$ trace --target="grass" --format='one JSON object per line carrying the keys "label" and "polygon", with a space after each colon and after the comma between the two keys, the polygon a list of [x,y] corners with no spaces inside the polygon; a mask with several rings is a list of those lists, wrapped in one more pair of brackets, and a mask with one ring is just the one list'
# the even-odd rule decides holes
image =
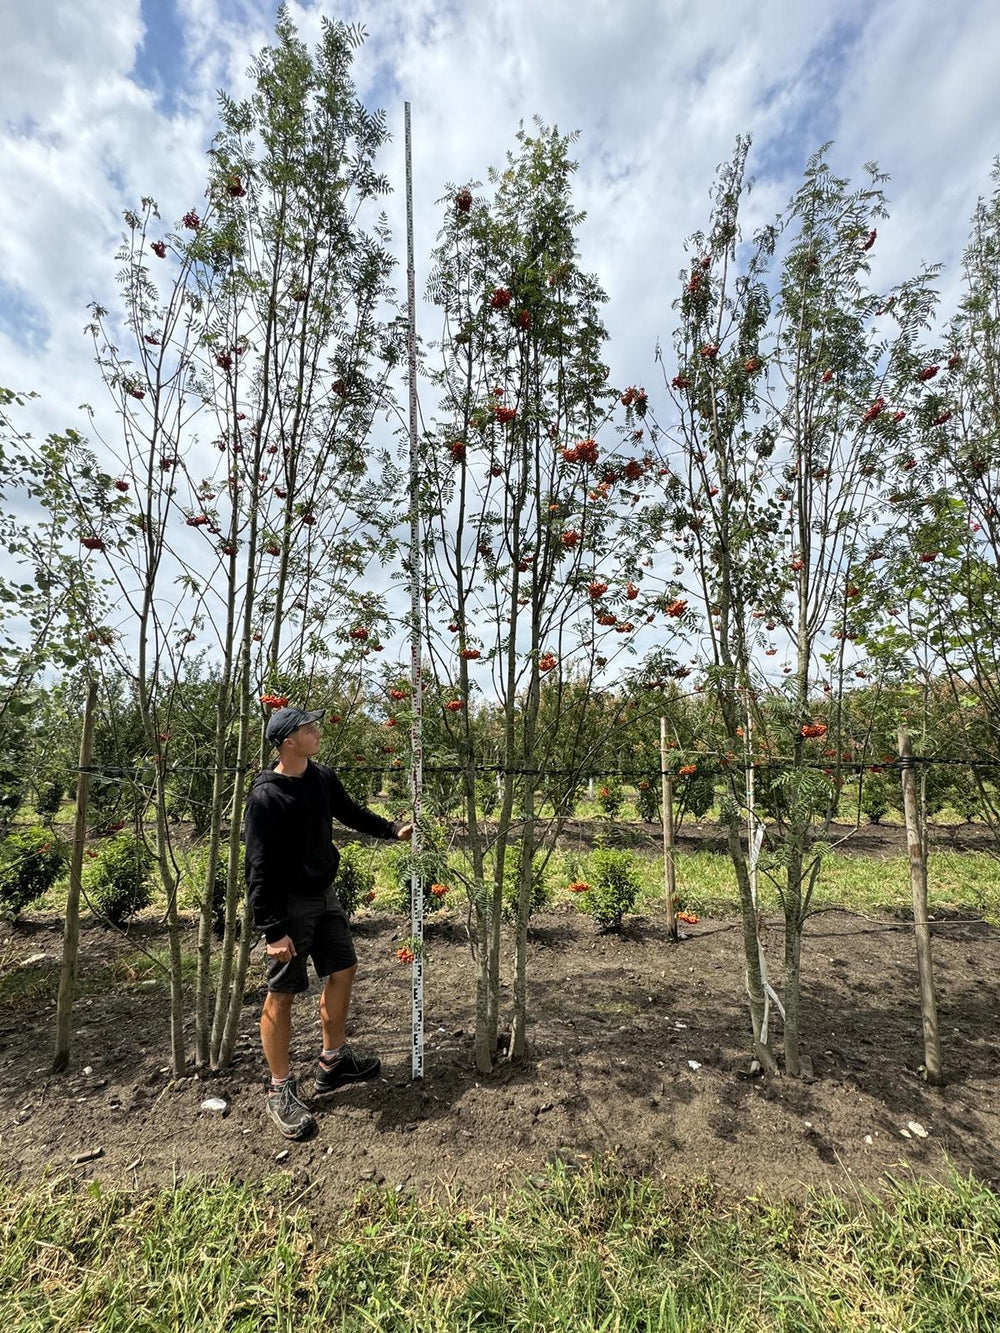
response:
{"label": "grass", "polygon": [[[904,856],[865,858],[834,851],[827,856],[812,900],[815,907],[839,906],[851,911],[871,914],[909,912],[912,906],[908,859]],[[929,900],[932,911],[966,911],[1000,924],[1000,863],[987,853],[934,850],[929,859]],[[703,851],[674,853],[677,889],[683,908],[703,915],[734,916],[740,911],[733,865],[726,853]],[[545,878],[555,903],[571,902],[581,905],[567,890],[567,885],[575,879],[591,880],[590,859],[587,853],[555,851],[548,864]],[[635,910],[655,913],[663,903],[664,889],[662,854],[636,852],[633,858],[642,889]],[[377,857],[373,861],[377,887],[376,908],[383,911],[398,893],[384,876]],[[758,887],[760,908],[771,913],[781,911],[777,893],[765,874],[761,873]],[[450,858],[457,886],[469,868],[461,854],[453,853]]]}
{"label": "grass", "polygon": [[[131,949],[93,967],[87,966],[87,959],[81,956],[77,982],[77,996],[105,995],[111,986],[118,990],[128,990],[143,987],[167,993],[169,989],[169,949],[164,946],[155,946],[146,951]],[[26,968],[4,966],[5,956],[0,953],[0,1010],[33,1006],[55,999],[58,989],[61,964],[58,957],[50,955],[43,961]],[[193,990],[197,971],[197,953],[192,950],[183,950],[181,969],[184,984],[189,993]],[[213,954],[213,976],[217,974],[218,958]]]}
{"label": "grass", "polygon": [[469,1211],[451,1200],[429,1204],[383,1192],[366,1191],[326,1234],[313,1227],[286,1175],[257,1184],[188,1182],[146,1195],[57,1181],[31,1193],[0,1186],[0,1317],[11,1330],[84,1329],[107,1333],[196,1328],[202,1333],[275,1330],[410,1333],[505,1330],[509,1333],[608,1333],[878,1330],[888,1333],[986,1333],[1000,1323],[1000,1199],[983,1184],[956,1176],[944,1184],[909,1181],[890,1184],[885,1197],[817,1195],[798,1203],[753,1198],[734,1205],[709,1186],[670,1186],[599,1162],[578,1173],[559,1163],[506,1199]]}

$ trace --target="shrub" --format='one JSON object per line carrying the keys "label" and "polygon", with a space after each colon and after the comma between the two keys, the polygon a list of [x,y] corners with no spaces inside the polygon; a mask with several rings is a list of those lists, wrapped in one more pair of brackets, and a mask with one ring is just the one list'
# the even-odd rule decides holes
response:
{"label": "shrub", "polygon": [[650,780],[641,780],[637,786],[636,801],[636,806],[639,819],[645,822],[656,822],[660,821],[659,781]]}
{"label": "shrub", "polygon": [[688,780],[683,790],[683,797],[684,807],[692,814],[695,819],[701,819],[712,807],[715,795],[714,780],[711,775],[699,772]]}
{"label": "shrub", "polygon": [[580,907],[606,929],[619,929],[625,914],[633,908],[640,889],[640,882],[634,855],[628,851],[600,848],[591,853],[589,876],[590,890],[580,894]]}
{"label": "shrub", "polygon": [[484,818],[488,818],[497,810],[499,803],[499,794],[496,774],[486,774],[475,779],[476,803],[478,811]]}
{"label": "shrub", "polygon": [[[182,875],[181,902],[183,906],[200,910],[204,890],[208,858],[208,843],[193,845],[187,854],[185,866]],[[212,885],[212,908],[213,932],[218,936],[222,936],[225,919],[225,905],[228,876],[228,847],[220,847]]]}
{"label": "shrub", "polygon": [[616,819],[620,813],[624,803],[624,793],[620,782],[616,779],[609,779],[607,783],[601,786],[598,791],[597,800],[603,815],[609,819]]}
{"label": "shrub", "polygon": [[[425,831],[424,846],[417,863],[422,879],[422,887],[425,912],[438,910],[447,904],[446,896],[432,894],[432,885],[451,885],[444,831],[433,825]],[[393,887],[391,910],[408,916],[410,912],[411,894],[411,872],[414,864],[409,845],[403,842],[391,849],[385,857],[387,871]]]}
{"label": "shrub", "polygon": [[372,864],[372,851],[355,840],[340,848],[340,863],[334,887],[348,917],[352,916],[361,904],[371,899],[375,890],[375,876]]}
{"label": "shrub", "polygon": [[85,887],[88,900],[93,909],[112,924],[117,925],[132,917],[149,905],[152,895],[150,876],[152,857],[145,843],[130,833],[122,834],[107,842],[85,872]]}
{"label": "shrub", "polygon": [[24,909],[48,891],[63,872],[69,861],[69,849],[67,844],[43,827],[32,827],[8,836],[0,846],[0,910],[15,920]]}
{"label": "shrub", "polygon": [[[518,900],[520,891],[520,851],[518,847],[506,847],[505,852],[502,887],[502,916],[505,921],[512,922],[516,921]],[[531,890],[528,914],[529,918],[549,906],[551,895],[540,867],[540,855],[536,853],[532,861]]]}
{"label": "shrub", "polygon": [[65,793],[65,785],[60,782],[53,782],[46,785],[41,791],[35,805],[35,812],[42,816],[53,816],[58,813]]}
{"label": "shrub", "polygon": [[888,779],[882,774],[865,773],[863,779],[861,797],[861,809],[873,825],[878,825],[891,808],[891,796]]}

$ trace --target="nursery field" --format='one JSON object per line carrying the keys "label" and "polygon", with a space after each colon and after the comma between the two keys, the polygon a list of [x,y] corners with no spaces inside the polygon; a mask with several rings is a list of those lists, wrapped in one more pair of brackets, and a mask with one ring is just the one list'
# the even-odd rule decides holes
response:
{"label": "nursery field", "polygon": [[[119,933],[85,915],[73,1056],[67,1076],[49,1072],[62,919],[51,897],[0,933],[0,1040],[7,1099],[1,1123],[0,1206],[12,1327],[113,1327],[138,1298],[152,1328],[189,1326],[200,1301],[204,1328],[291,1327],[289,1310],[305,1310],[303,1328],[825,1328],[832,1302],[852,1328],[987,1328],[1000,1303],[995,1267],[1000,1235],[995,1145],[1000,1091],[998,868],[976,846],[976,829],[940,829],[930,863],[934,946],[948,1086],[925,1084],[907,872],[897,829],[863,829],[863,855],[830,857],[818,911],[806,925],[804,1032],[813,1067],[807,1080],[762,1080],[748,1074],[748,1027],[733,888],[711,824],[686,829],[676,857],[682,901],[700,917],[679,943],[670,942],[659,887],[660,861],[642,846],[653,829],[623,824],[618,837],[633,847],[644,890],[620,932],[603,933],[564,889],[531,921],[528,1060],[483,1079],[472,1061],[474,974],[462,911],[451,905],[429,919],[426,942],[426,1078],[410,1081],[409,972],[394,956],[409,924],[387,908],[388,886],[354,920],[360,964],[351,1040],[383,1055],[383,1078],[315,1100],[320,1129],[311,1141],[285,1143],[265,1116],[256,1022],[264,990],[258,947],[234,1064],[226,1071],[172,1080],[167,1065],[166,942],[156,906]],[[296,1000],[292,1062],[306,1076],[318,1043],[314,995]],[[592,838],[586,820],[568,829],[549,876],[586,872]],[[780,959],[781,919],[765,915],[767,952]],[[274,1310],[263,1321],[251,1292],[266,1292]],[[226,1101],[224,1115],[201,1109],[209,1096]],[[194,975],[194,917],[184,939]],[[366,1300],[354,1295],[351,1276],[361,1273]]]}
{"label": "nursery field", "polygon": [[[428,922],[425,966],[427,1067],[423,1083],[411,1083],[409,1064],[409,969],[398,963],[394,947],[409,927],[399,915],[368,909],[354,921],[360,961],[351,1039],[383,1055],[384,1079],[325,1099],[315,1140],[291,1146],[281,1168],[296,1173],[319,1206],[344,1202],[367,1180],[428,1191],[447,1185],[486,1195],[529,1174],[553,1158],[610,1153],[675,1179],[714,1178],[735,1191],[795,1192],[804,1185],[875,1181],[907,1161],[923,1172],[941,1172],[947,1162],[993,1179],[1000,1055],[994,1002],[1000,978],[998,931],[969,901],[970,881],[957,875],[932,894],[933,934],[948,1087],[925,1086],[912,930],[905,920],[906,868],[889,857],[867,897],[850,911],[827,907],[808,921],[804,959],[806,1043],[814,1078],[765,1082],[749,1077],[739,929],[725,910],[725,885],[699,892],[695,878],[708,853],[679,861],[685,901],[709,907],[678,945],[669,941],[663,909],[650,891],[618,932],[603,933],[564,896],[533,919],[530,937],[530,1058],[523,1066],[501,1066],[491,1080],[476,1074],[471,1053],[474,977],[462,912],[446,909]],[[219,1172],[250,1180],[270,1173],[284,1145],[264,1116],[256,1020],[262,996],[262,959],[255,954],[235,1065],[222,1073],[171,1081],[167,1064],[165,948],[160,923],[149,913],[122,934],[85,921],[72,1067],[64,1078],[48,1072],[62,925],[54,913],[34,912],[0,934],[0,1018],[5,1076],[14,1091],[3,1116],[5,1170],[27,1181],[54,1167],[90,1179],[161,1184],[192,1173]],[[293,1063],[306,1074],[318,1039],[312,998],[297,999]],[[768,953],[780,959],[780,923],[766,919]],[[224,1118],[199,1109],[209,1094],[227,1100]],[[953,857],[981,863],[980,886],[989,882],[986,858]],[[97,1158],[74,1167],[76,1157],[101,1150]],[[926,1137],[906,1129],[911,1120],[926,1128]],[[194,954],[193,923],[185,946]]]}

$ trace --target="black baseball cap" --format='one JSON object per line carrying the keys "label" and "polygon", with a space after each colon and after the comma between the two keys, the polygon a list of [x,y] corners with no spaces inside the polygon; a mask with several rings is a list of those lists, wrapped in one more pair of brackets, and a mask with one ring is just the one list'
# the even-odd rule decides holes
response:
{"label": "black baseball cap", "polygon": [[325,710],[309,711],[293,706],[286,706],[273,713],[268,722],[266,730],[266,739],[277,748],[299,727],[320,721],[324,716]]}

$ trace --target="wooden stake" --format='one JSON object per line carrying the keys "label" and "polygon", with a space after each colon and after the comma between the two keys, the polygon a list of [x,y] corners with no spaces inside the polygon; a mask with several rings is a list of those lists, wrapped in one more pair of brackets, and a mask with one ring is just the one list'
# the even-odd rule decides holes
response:
{"label": "wooden stake", "polygon": [[79,910],[82,885],[82,870],[86,835],[90,782],[89,766],[92,758],[94,722],[98,685],[92,681],[89,687],[85,708],[79,756],[75,819],[64,930],[63,952],[57,1001],[56,1030],[53,1071],[59,1073],[67,1068],[70,1054],[72,1010],[76,981],[79,937]]}
{"label": "wooden stake", "polygon": [[678,939],[678,929],[674,901],[676,890],[676,882],[674,856],[674,831],[672,797],[672,775],[667,769],[667,718],[660,718],[661,796],[663,832],[664,878],[667,911],[668,929],[672,939]]}
{"label": "wooden stake", "polygon": [[910,736],[903,727],[898,734],[904,809],[907,837],[917,954],[926,1074],[927,1081],[934,1085],[943,1085],[940,1039],[927,906],[927,869],[922,820],[919,814]]}

